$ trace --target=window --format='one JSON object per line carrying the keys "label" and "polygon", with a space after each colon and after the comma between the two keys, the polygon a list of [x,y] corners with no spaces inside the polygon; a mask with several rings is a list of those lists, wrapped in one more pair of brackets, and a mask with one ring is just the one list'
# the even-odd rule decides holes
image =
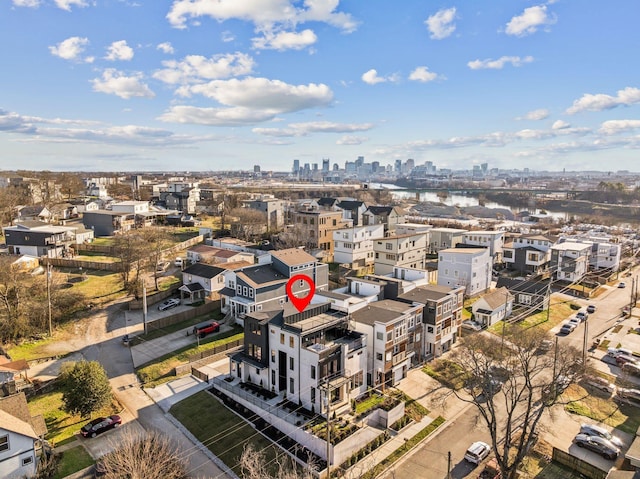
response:
{"label": "window", "polygon": [[393,333],[394,332],[390,331],[388,332],[387,333],[387,341],[391,341],[393,338]]}
{"label": "window", "polygon": [[316,402],[316,389],[313,387],[311,387],[310,392],[311,398],[311,402],[314,403]]}
{"label": "window", "polygon": [[381,341],[384,340],[384,336],[383,332],[378,331],[376,334],[376,339]]}
{"label": "window", "polygon": [[271,362],[274,363],[275,363],[276,359],[276,355],[275,350],[271,350]]}
{"label": "window", "polygon": [[275,370],[272,370],[271,373],[271,381],[272,385],[275,385],[276,381],[276,374]]}
{"label": "window", "polygon": [[294,392],[294,378],[290,378],[290,393],[293,394]]}
{"label": "window", "polygon": [[289,366],[290,370],[294,370],[294,358],[292,357],[288,358],[290,359],[289,362]]}
{"label": "window", "polygon": [[292,349],[294,346],[294,339],[292,335],[289,339],[289,345]]}
{"label": "window", "polygon": [[254,297],[254,290],[255,289],[251,288],[249,290],[249,297],[252,298]]}
{"label": "window", "polygon": [[392,243],[387,243],[385,244],[386,250],[392,250],[393,246]]}
{"label": "window", "polygon": [[7,435],[3,435],[5,436],[0,436],[0,452],[4,451],[9,450],[9,436]]}
{"label": "window", "polygon": [[246,296],[244,297],[248,296],[248,289],[245,285],[243,288],[243,296]]}
{"label": "window", "polygon": [[282,332],[280,335],[280,344],[284,344],[285,342],[285,336]]}
{"label": "window", "polygon": [[432,333],[434,332],[434,328],[432,326],[428,326],[427,329],[428,333]]}
{"label": "window", "polygon": [[25,466],[29,464],[33,463],[33,456],[28,456],[30,457],[23,458],[22,461],[22,466]]}
{"label": "window", "polygon": [[382,353],[376,353],[376,360],[381,361],[383,360],[383,356]]}

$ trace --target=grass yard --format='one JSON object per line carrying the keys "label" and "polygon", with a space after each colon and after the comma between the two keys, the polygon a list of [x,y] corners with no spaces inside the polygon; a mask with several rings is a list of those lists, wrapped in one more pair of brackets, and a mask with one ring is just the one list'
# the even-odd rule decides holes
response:
{"label": "grass yard", "polygon": [[[48,429],[48,432],[45,438],[54,446],[59,446],[75,440],[75,433],[90,419],[68,414],[61,409],[63,405],[62,396],[62,392],[58,390],[31,398],[28,403],[29,408],[31,415],[43,415]],[[114,397],[111,405],[95,413],[92,417],[97,417],[110,415],[119,413],[122,408]]]}
{"label": "grass yard", "polygon": [[61,457],[56,472],[53,476],[53,479],[62,479],[70,475],[94,464],[94,460],[84,448],[80,445],[69,449],[61,453]]}
{"label": "grass yard", "polygon": [[[578,305],[571,301],[565,301],[556,295],[551,295],[551,304],[550,311],[544,310],[528,316],[516,324],[524,328],[537,327],[545,331],[548,331],[568,318],[579,309]],[[488,328],[488,331],[498,335],[502,335],[502,322],[499,322]]]}
{"label": "grass yard", "polygon": [[355,411],[356,415],[360,415],[373,409],[384,402],[386,397],[379,394],[372,392],[367,398],[361,401],[357,401]]}
{"label": "grass yard", "polygon": [[[119,273],[96,270],[85,270],[82,275],[84,280],[73,283],[73,288],[81,292],[92,302],[102,303],[127,294],[122,288],[122,279]],[[80,277],[76,268],[72,271],[61,268],[60,271],[68,273],[68,277],[72,280]]]}
{"label": "grass yard", "polygon": [[276,456],[276,450],[269,440],[265,438],[250,425],[233,412],[220,403],[206,391],[202,391],[172,406],[170,412],[175,417],[214,454],[219,458],[240,477],[241,473],[238,463],[239,459],[246,444],[252,444],[255,450],[264,452],[266,461],[271,462]]}
{"label": "grass yard", "polygon": [[220,335],[202,339],[199,346],[195,344],[182,348],[161,357],[155,360],[140,366],[136,371],[141,382],[147,387],[154,387],[176,378],[174,371],[176,366],[187,363],[190,355],[209,350],[217,346],[242,339],[244,335],[242,328],[235,326],[233,330]]}
{"label": "grass yard", "polygon": [[564,393],[563,398],[573,401],[565,406],[565,410],[568,412],[590,418],[603,423],[627,433],[635,434],[640,424],[640,411],[636,406],[624,404],[619,404],[611,398],[599,397],[591,394],[579,385],[573,384]]}
{"label": "grass yard", "polygon": [[449,387],[457,390],[463,387],[468,377],[464,372],[461,366],[454,362],[446,359],[436,359],[422,368],[423,372]]}
{"label": "grass yard", "polygon": [[188,327],[195,325],[208,320],[220,321],[224,316],[219,309],[216,311],[174,324],[166,326],[158,330],[150,331],[149,333],[137,335],[131,339],[131,346],[134,346],[143,342],[167,335]]}

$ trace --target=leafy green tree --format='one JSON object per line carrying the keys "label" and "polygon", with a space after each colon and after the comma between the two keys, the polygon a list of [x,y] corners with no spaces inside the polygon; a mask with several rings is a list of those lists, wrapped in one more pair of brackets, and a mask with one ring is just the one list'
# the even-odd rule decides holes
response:
{"label": "leafy green tree", "polygon": [[63,409],[67,412],[73,414],[79,414],[83,417],[88,417],[94,412],[108,405],[112,399],[112,390],[106,373],[101,364],[95,361],[83,361],[70,363],[62,369],[61,376],[63,387]]}

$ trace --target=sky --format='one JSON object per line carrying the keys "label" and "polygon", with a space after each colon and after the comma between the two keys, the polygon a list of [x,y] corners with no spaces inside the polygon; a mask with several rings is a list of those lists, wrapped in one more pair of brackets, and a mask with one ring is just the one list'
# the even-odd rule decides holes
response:
{"label": "sky", "polygon": [[360,156],[383,165],[412,158],[417,166],[431,160],[438,168],[471,169],[474,164],[489,163],[489,168],[582,171],[640,171],[640,37],[637,33],[640,1],[627,1],[409,0],[0,0],[0,164],[0,168],[63,171],[193,171],[250,170],[257,164],[264,170],[290,171],[294,160],[312,164],[327,158],[341,167]]}

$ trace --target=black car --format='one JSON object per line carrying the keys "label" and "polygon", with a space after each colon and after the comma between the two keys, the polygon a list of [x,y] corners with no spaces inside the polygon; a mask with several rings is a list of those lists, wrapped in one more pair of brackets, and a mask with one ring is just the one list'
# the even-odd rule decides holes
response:
{"label": "black car", "polygon": [[116,428],[122,423],[121,417],[117,415],[113,415],[108,417],[101,417],[94,420],[88,423],[81,428],[81,433],[83,437],[95,437],[99,434],[111,429]]}

